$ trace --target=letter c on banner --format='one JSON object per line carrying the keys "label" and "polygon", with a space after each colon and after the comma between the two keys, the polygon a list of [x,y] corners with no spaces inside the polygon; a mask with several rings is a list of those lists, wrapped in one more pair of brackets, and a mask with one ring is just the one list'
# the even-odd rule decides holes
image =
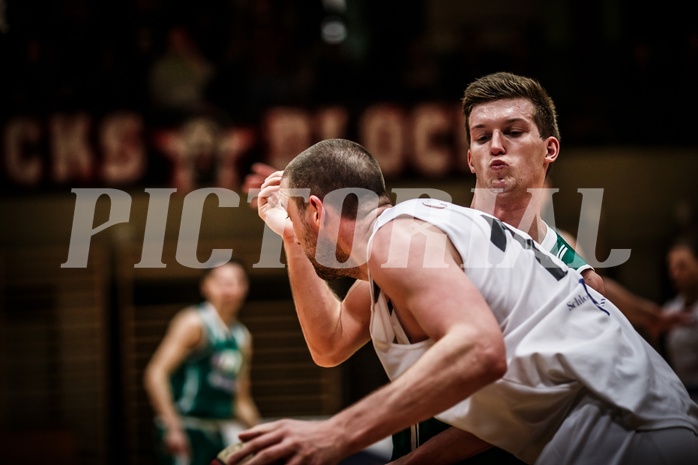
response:
{"label": "letter c on banner", "polygon": [[452,153],[446,141],[451,127],[450,115],[448,111],[443,105],[435,104],[422,104],[413,109],[413,135],[414,139],[412,161],[418,172],[430,177],[437,177],[446,175],[452,169]]}
{"label": "letter c on banner", "polygon": [[396,105],[388,104],[380,104],[369,107],[362,116],[359,125],[359,138],[368,151],[375,157],[386,177],[390,177],[399,174],[404,170],[405,134],[405,116],[403,110]]}

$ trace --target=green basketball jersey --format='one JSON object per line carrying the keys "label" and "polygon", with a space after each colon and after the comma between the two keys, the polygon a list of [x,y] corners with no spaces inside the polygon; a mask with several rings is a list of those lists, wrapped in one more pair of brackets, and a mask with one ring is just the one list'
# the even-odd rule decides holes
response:
{"label": "green basketball jersey", "polygon": [[238,377],[243,368],[244,359],[243,348],[249,336],[248,330],[239,322],[229,328],[224,324],[213,307],[208,304],[203,304],[196,308],[203,322],[205,343],[203,348],[190,356],[171,377],[171,384],[176,407],[181,415],[209,419],[229,419],[234,417],[234,403]]}

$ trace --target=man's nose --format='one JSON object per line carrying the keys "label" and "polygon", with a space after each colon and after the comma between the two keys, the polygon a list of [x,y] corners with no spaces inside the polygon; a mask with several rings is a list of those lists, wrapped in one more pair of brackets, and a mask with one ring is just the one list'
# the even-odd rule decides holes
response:
{"label": "man's nose", "polygon": [[491,138],[490,143],[490,150],[492,155],[498,155],[504,152],[504,138],[500,131],[494,131]]}

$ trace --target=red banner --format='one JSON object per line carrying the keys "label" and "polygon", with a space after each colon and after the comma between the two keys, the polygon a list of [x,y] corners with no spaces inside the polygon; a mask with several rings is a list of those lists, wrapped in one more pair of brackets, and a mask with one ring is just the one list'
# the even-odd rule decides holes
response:
{"label": "red banner", "polygon": [[55,114],[45,119],[18,117],[6,120],[2,129],[3,144],[2,162],[6,188],[35,188],[65,186],[87,186],[166,185],[187,192],[203,185],[236,189],[251,162],[260,161],[282,168],[294,156],[317,141],[329,138],[347,138],[361,143],[377,158],[387,178],[408,174],[437,179],[459,172],[467,172],[464,121],[459,107],[435,102],[428,102],[409,107],[386,103],[376,103],[355,114],[340,106],[311,109],[295,107],[269,108],[256,126],[224,126],[210,117],[192,117],[177,127],[161,128],[147,127],[142,115],[126,112],[114,112],[98,118],[87,113]]}

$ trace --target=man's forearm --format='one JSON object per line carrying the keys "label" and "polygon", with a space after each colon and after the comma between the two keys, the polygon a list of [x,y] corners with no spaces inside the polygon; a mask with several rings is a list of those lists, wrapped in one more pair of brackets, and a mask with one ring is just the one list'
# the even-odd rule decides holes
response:
{"label": "man's forearm", "polygon": [[237,402],[237,418],[247,427],[252,427],[260,422],[260,414],[255,404],[250,396],[246,395],[240,397]]}
{"label": "man's forearm", "polygon": [[338,297],[327,284],[324,280],[317,276],[313,266],[298,243],[293,239],[284,239],[284,243],[289,279],[297,315],[308,347],[315,362],[323,366],[333,366],[339,363],[344,359],[337,360],[332,355],[341,345],[337,342],[341,335],[341,326],[340,315],[341,303]]}
{"label": "man's forearm", "polygon": [[481,350],[477,343],[463,342],[473,338],[463,338],[463,335],[454,333],[441,339],[424,354],[417,363],[394,381],[329,419],[330,426],[341,440],[341,447],[345,452],[353,453],[401,429],[435,415],[456,404],[486,385],[501,377],[503,373],[495,359],[489,356],[487,349]]}
{"label": "man's forearm", "polygon": [[148,371],[146,375],[146,390],[150,398],[153,409],[167,430],[178,429],[182,429],[181,419],[174,407],[171,392],[168,386],[168,381],[164,379],[162,374],[154,371]]}

